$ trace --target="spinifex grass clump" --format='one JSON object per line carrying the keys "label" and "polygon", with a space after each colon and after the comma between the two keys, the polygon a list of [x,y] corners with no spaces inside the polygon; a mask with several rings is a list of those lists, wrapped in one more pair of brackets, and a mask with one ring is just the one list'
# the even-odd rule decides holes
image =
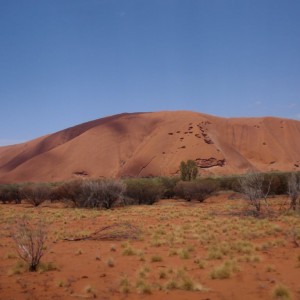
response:
{"label": "spinifex grass clump", "polygon": [[231,277],[233,273],[238,271],[239,270],[235,262],[235,261],[230,260],[228,261],[227,261],[223,264],[220,266],[215,268],[210,274],[212,279],[226,279]]}
{"label": "spinifex grass clump", "polygon": [[272,294],[274,299],[288,300],[292,299],[291,296],[291,294],[288,288],[280,284],[274,288],[274,289]]}
{"label": "spinifex grass clump", "polygon": [[27,263],[29,272],[33,272],[36,271],[43,253],[46,237],[46,232],[44,224],[40,222],[36,224],[30,224],[27,218],[25,216],[18,221],[13,234],[13,238],[16,244],[17,250],[19,257]]}

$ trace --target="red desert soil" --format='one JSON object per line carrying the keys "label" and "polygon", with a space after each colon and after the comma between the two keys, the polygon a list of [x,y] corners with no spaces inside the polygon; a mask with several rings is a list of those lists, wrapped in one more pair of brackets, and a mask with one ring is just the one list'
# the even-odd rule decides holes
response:
{"label": "red desert soil", "polygon": [[[109,299],[189,299],[234,300],[273,299],[272,294],[276,286],[281,284],[287,287],[294,299],[300,299],[300,247],[296,248],[290,233],[295,229],[300,234],[299,217],[286,214],[271,218],[255,218],[238,214],[246,208],[242,199],[229,200],[228,193],[209,198],[205,203],[163,200],[152,206],[135,206],[119,208],[111,210],[94,210],[67,208],[62,207],[57,204],[47,204],[42,207],[34,208],[27,204],[0,204],[0,299],[12,300],[53,299],[82,299],[86,298]],[[45,264],[52,262],[52,269],[36,272],[23,271],[18,265],[18,259],[12,235],[16,221],[24,214],[29,215],[32,223],[42,219],[48,232],[45,253],[41,260]],[[133,223],[141,232],[139,240],[103,240],[67,241],[63,239],[89,235],[104,226],[121,222]],[[271,201],[273,208],[285,199],[280,197]],[[228,266],[227,270],[216,272],[225,262]]]}
{"label": "red desert soil", "polygon": [[285,171],[300,170],[300,121],[268,117],[262,118],[222,118],[204,114],[186,111],[175,111],[173,112],[163,112],[122,114],[96,120],[72,127],[22,144],[0,147],[0,183],[32,181],[59,181],[79,177],[157,176],[164,175],[173,175],[178,173],[179,165],[182,160],[192,159],[196,161],[200,170],[200,174],[219,174],[242,173],[251,168],[266,171],[278,170]]}

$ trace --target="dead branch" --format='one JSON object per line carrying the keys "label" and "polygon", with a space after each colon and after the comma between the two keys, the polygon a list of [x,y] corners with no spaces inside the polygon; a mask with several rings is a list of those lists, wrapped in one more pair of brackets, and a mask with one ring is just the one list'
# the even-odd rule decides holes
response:
{"label": "dead branch", "polygon": [[63,240],[69,241],[73,241],[94,240],[118,240],[127,239],[136,240],[140,238],[141,232],[139,228],[129,223],[125,222],[123,223],[117,223],[103,227],[96,231],[90,235],[82,237],[74,238],[66,238]]}

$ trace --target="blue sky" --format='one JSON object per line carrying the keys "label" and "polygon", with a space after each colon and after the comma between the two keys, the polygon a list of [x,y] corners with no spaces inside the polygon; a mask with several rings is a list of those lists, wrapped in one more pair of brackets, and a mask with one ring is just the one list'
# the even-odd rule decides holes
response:
{"label": "blue sky", "polygon": [[97,118],[123,112],[174,110],[190,110],[227,117],[252,116],[276,116],[300,120],[300,0],[109,0],[0,0],[0,146],[27,140]]}

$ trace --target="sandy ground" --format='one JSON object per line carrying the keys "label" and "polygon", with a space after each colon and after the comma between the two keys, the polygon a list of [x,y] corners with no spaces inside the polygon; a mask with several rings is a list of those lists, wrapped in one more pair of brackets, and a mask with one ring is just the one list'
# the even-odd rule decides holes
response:
{"label": "sandy ground", "polygon": [[[299,217],[291,215],[277,215],[270,218],[254,218],[241,213],[248,209],[241,199],[228,200],[228,194],[223,194],[209,199],[204,203],[163,200],[152,206],[136,206],[107,210],[93,210],[64,208],[57,204],[49,204],[42,207],[34,208],[27,204],[16,205],[12,204],[0,205],[1,236],[0,245],[0,299],[12,300],[21,299],[83,299],[87,298],[108,299],[230,299],[274,299],[273,290],[281,284],[288,289],[293,299],[300,299],[300,249],[294,245],[291,231],[296,237],[300,230]],[[52,263],[52,267],[45,267],[37,272],[24,271],[19,265],[15,244],[11,236],[17,220],[24,214],[28,215],[33,223],[42,219],[48,233],[44,255],[41,260],[44,265]],[[65,241],[64,239],[89,235],[107,225],[115,224],[122,222],[128,222],[138,227],[141,232],[139,240],[103,240]],[[272,206],[277,209],[284,199],[278,198],[272,200]]]}

